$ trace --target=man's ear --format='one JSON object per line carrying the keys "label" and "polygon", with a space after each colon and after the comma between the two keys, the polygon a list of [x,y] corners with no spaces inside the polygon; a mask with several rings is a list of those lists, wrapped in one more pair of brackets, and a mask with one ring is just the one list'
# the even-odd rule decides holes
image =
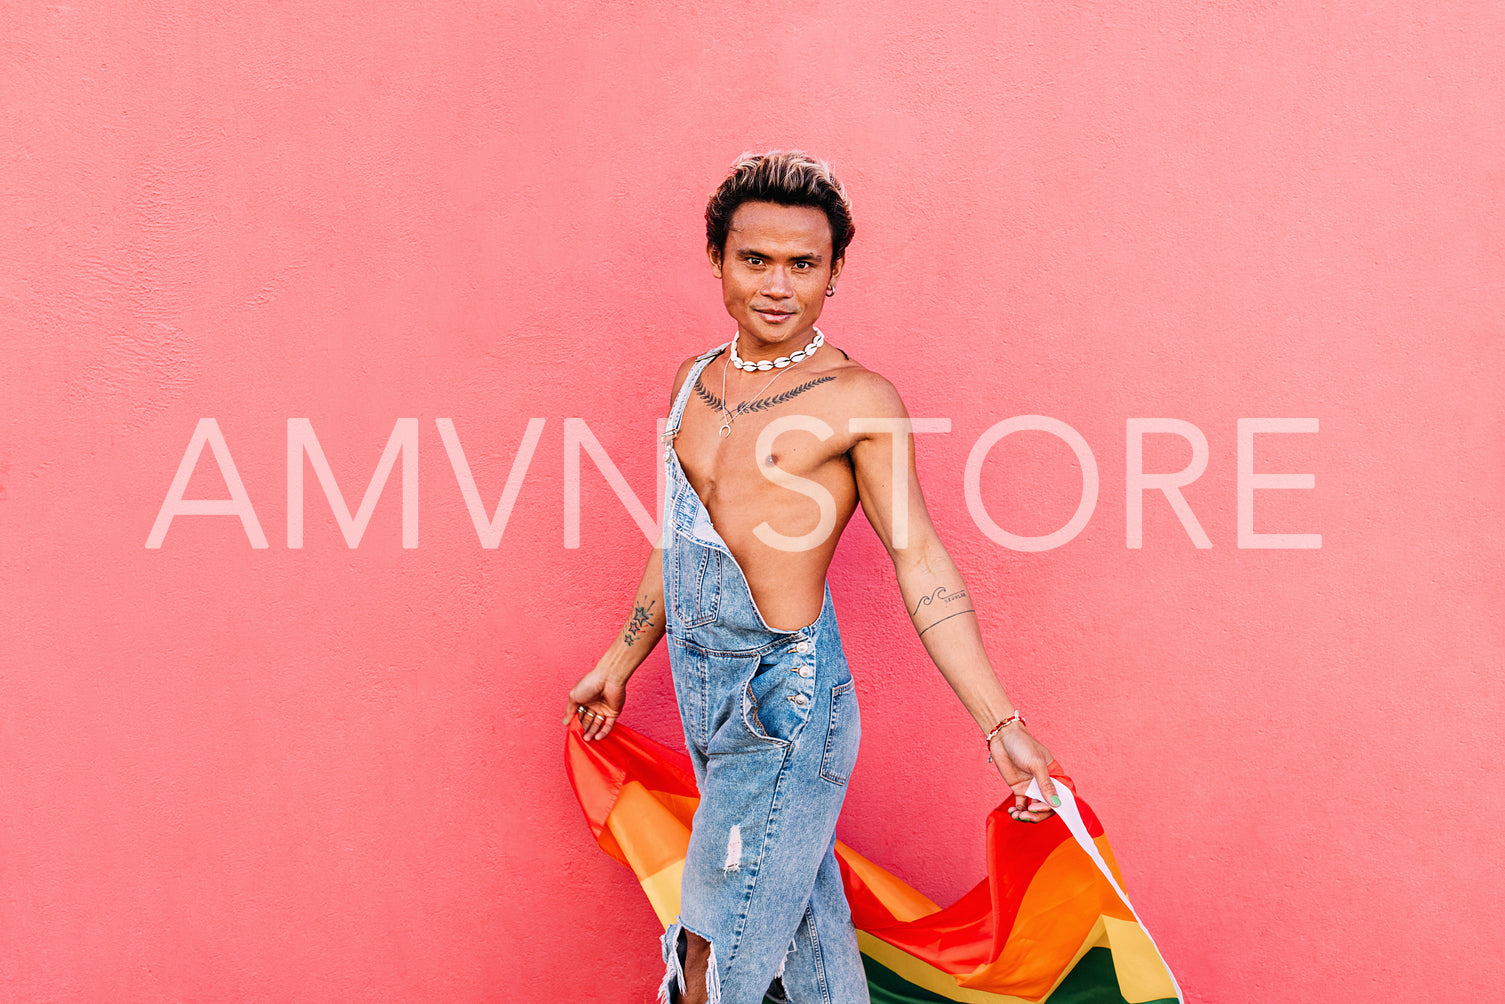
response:
{"label": "man's ear", "polygon": [[832,264],[831,274],[830,278],[833,283],[841,272],[844,266],[844,257],[835,259]]}
{"label": "man's ear", "polygon": [[722,275],[722,255],[721,250],[712,244],[708,244],[706,249],[708,258],[712,267],[713,275],[719,279]]}

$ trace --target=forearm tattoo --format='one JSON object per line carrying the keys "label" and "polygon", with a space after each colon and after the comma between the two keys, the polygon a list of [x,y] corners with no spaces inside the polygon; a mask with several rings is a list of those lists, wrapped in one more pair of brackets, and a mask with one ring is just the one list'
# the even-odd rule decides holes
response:
{"label": "forearm tattoo", "polygon": [[[812,388],[835,379],[833,375],[817,377],[781,393],[764,398],[739,403],[729,410],[735,415],[765,410],[786,402]],[[721,397],[707,388],[699,376],[694,389],[696,394],[712,411],[719,412],[723,410],[724,403]]]}
{"label": "forearm tattoo", "polygon": [[921,637],[927,631],[938,624],[953,617],[974,611],[966,590],[961,588],[951,592],[946,586],[937,586],[931,593],[921,596],[910,614],[912,620]]}
{"label": "forearm tattoo", "polygon": [[652,608],[657,604],[655,600],[650,599],[645,607],[642,603],[635,604],[632,614],[623,634],[623,642],[630,647],[634,645],[650,622]]}

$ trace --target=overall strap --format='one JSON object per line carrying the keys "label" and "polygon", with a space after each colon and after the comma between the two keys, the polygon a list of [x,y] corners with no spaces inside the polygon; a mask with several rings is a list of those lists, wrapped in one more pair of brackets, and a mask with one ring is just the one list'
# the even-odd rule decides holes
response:
{"label": "overall strap", "polygon": [[719,346],[697,357],[682,386],[667,420],[664,434],[664,443],[671,443],[677,435],[687,403],[695,381],[714,358],[727,348],[727,346]]}

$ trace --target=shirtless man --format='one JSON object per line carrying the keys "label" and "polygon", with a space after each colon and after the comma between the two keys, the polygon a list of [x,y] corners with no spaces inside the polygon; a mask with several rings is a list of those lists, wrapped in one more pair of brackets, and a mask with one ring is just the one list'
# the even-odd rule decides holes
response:
{"label": "shirtless man", "polygon": [[799,152],[743,157],[706,207],[709,261],[737,330],[732,343],[681,363],[674,382],[662,460],[668,471],[662,545],[651,552],[627,623],[597,664],[568,694],[588,741],[607,736],[623,707],[627,679],[659,640],[667,635],[675,690],[700,793],[682,883],[682,913],[663,938],[666,973],[661,999],[689,1004],[758,1004],[765,995],[799,1004],[861,1004],[869,995],[834,853],[834,828],[857,747],[860,719],[825,576],[839,537],[859,502],[892,560],[907,610],[930,656],[987,739],[993,762],[1013,792],[1012,818],[1031,823],[1049,816],[1051,806],[1024,794],[1032,780],[1059,806],[1048,771],[1052,756],[1026,729],[989,663],[968,590],[928,518],[915,470],[907,412],[893,385],[824,340],[815,326],[826,298],[834,294],[853,229],[845,193],[826,165]]}

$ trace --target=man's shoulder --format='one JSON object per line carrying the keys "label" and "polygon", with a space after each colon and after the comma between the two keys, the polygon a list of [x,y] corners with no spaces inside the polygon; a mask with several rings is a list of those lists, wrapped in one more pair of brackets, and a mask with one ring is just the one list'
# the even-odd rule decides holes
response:
{"label": "man's shoulder", "polygon": [[835,387],[842,397],[843,407],[850,415],[873,418],[902,417],[907,415],[903,402],[897,389],[892,382],[881,374],[852,359],[846,359],[829,372],[837,378]]}
{"label": "man's shoulder", "polygon": [[700,354],[688,357],[679,366],[671,385],[670,404],[672,406],[689,374],[696,365],[703,360],[712,358],[719,354],[724,349],[724,345],[714,347]]}

